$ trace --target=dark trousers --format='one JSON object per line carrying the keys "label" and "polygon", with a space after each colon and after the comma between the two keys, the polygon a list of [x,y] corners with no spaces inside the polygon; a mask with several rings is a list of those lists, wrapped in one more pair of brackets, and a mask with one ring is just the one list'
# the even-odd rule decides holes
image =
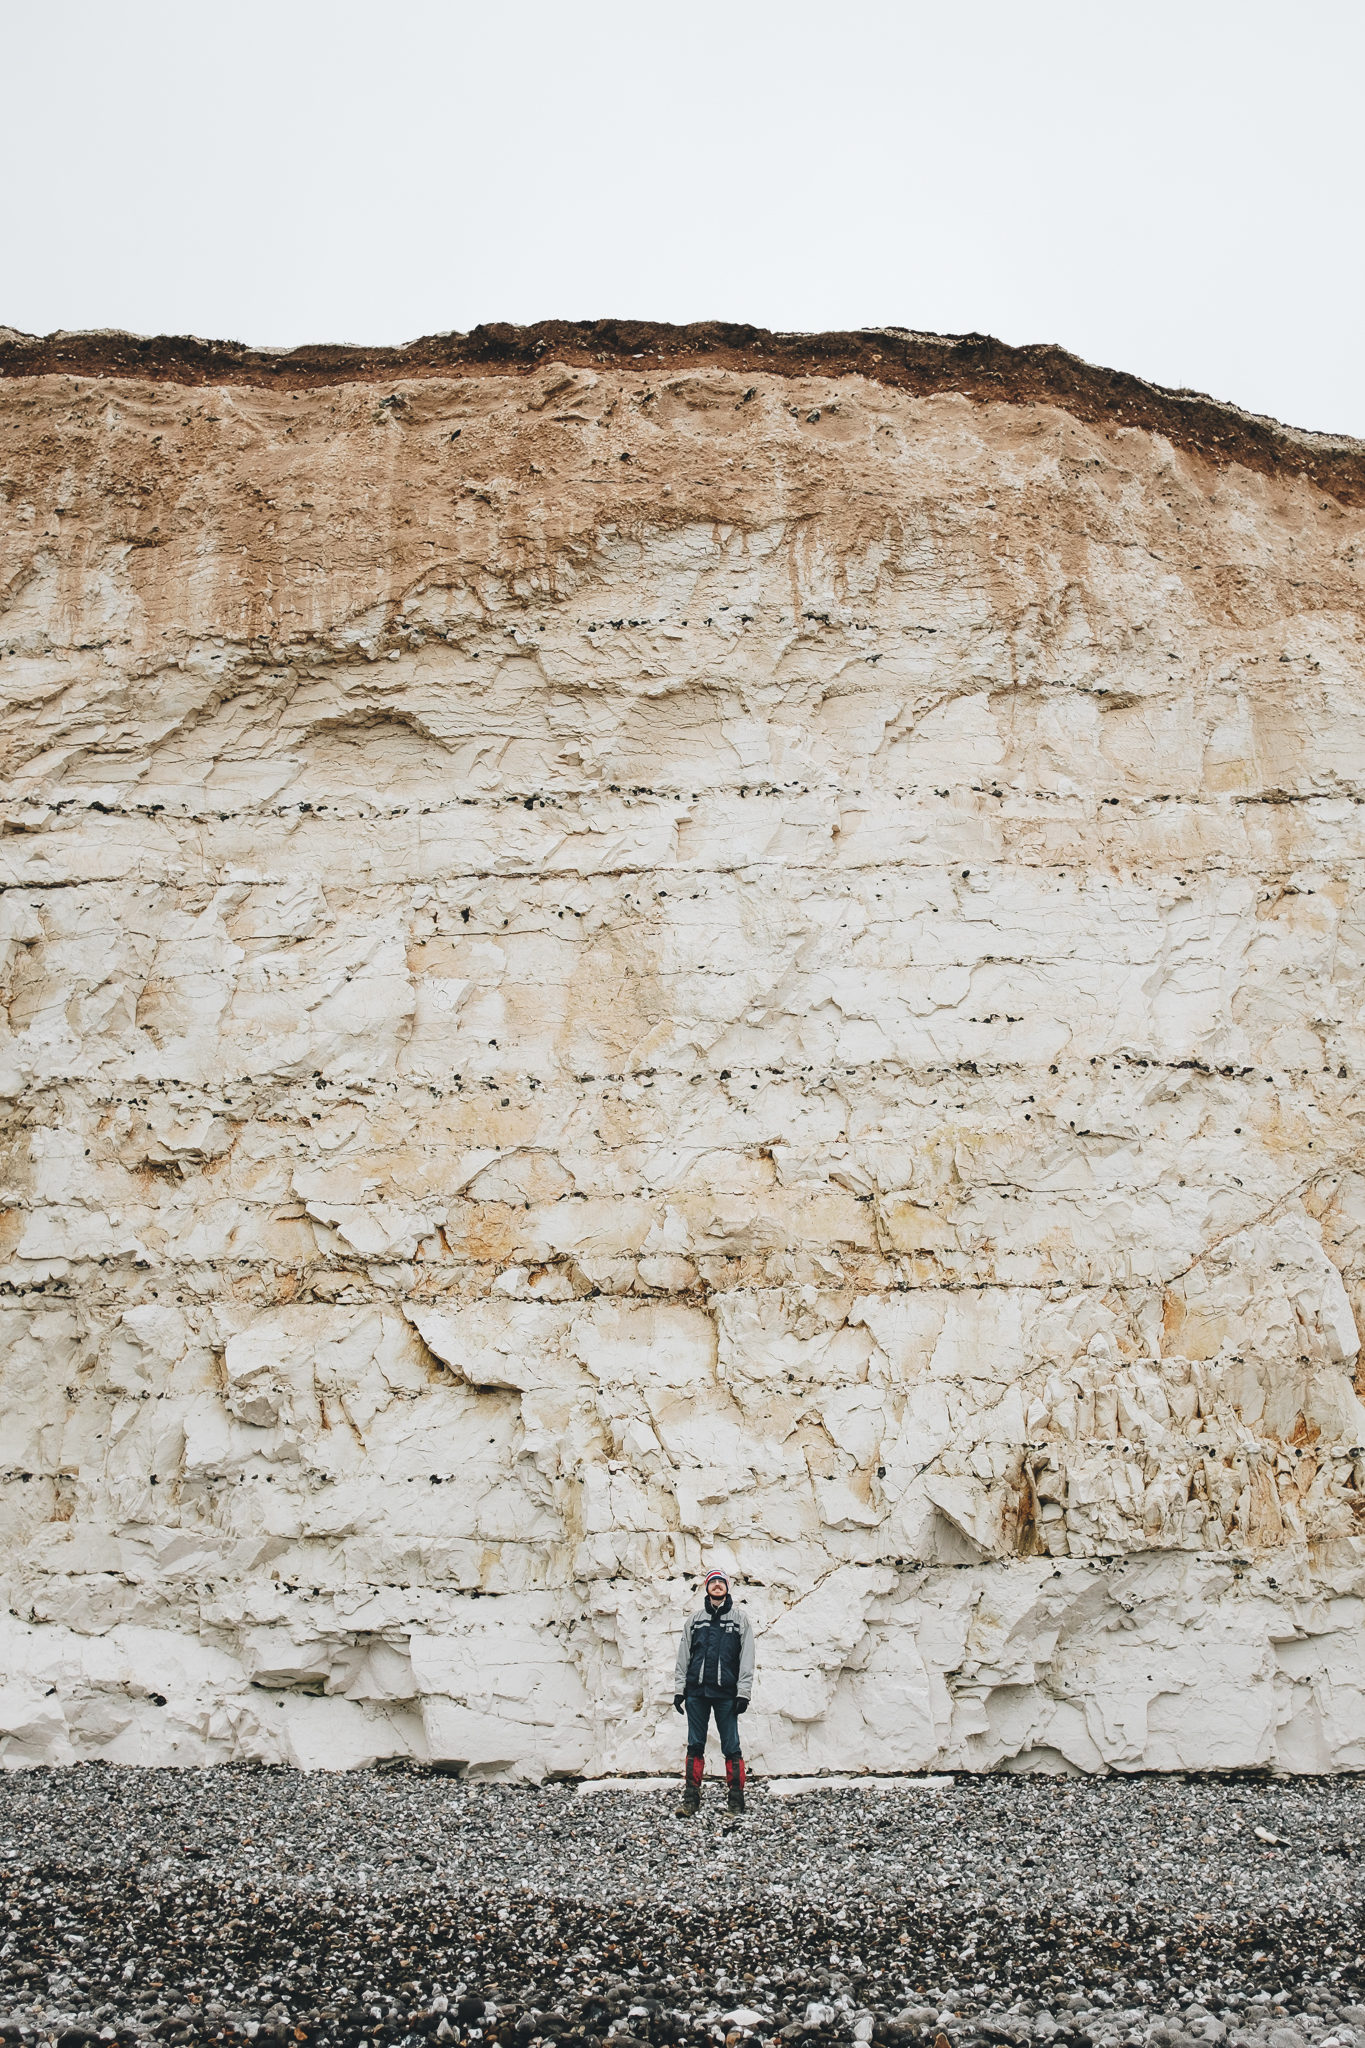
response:
{"label": "dark trousers", "polygon": [[739,1757],[741,1751],[735,1696],[707,1699],[698,1691],[689,1691],[686,1696],[687,1742],[689,1754],[704,1755],[710,1716],[714,1716],[716,1729],[726,1758]]}

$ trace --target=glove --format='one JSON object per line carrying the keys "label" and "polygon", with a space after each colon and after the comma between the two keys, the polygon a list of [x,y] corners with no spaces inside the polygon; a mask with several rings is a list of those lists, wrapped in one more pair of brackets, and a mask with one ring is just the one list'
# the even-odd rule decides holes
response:
{"label": "glove", "polygon": [[736,1699],[736,1705],[735,1710],[737,1715],[741,1715],[747,1711],[749,1704],[749,1700],[745,1698]]}
{"label": "glove", "polygon": [[675,1711],[681,1714],[684,1710],[685,1704],[685,1694],[675,1694],[673,1702]]}

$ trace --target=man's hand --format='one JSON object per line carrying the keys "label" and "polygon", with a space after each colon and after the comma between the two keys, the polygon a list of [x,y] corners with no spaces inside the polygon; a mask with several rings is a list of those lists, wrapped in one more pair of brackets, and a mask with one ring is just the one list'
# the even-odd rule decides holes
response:
{"label": "man's hand", "polygon": [[681,1714],[684,1712],[685,1704],[685,1694],[674,1694],[673,1702],[675,1711]]}
{"label": "man's hand", "polygon": [[750,1701],[746,1698],[741,1698],[736,1700],[736,1714],[742,1714],[746,1712]]}

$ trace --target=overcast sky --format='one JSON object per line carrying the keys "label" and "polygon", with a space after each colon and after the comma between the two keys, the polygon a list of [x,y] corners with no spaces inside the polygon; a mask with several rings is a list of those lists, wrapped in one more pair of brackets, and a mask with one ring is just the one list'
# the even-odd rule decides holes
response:
{"label": "overcast sky", "polygon": [[0,0],[0,322],[33,332],[93,326],[190,333],[277,346],[315,340],[393,342],[485,321],[628,315],[674,321],[724,317],[793,330],[886,324],[1059,343],[1091,360],[1209,392],[1302,426],[1365,435],[1362,93],[1365,11],[1358,0],[932,0],[691,0],[686,6],[604,0],[231,0]]}

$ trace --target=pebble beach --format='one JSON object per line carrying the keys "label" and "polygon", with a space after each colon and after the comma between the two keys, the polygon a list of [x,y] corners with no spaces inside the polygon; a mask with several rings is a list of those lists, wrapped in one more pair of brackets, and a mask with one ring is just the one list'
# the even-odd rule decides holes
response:
{"label": "pebble beach", "polygon": [[417,2048],[429,2039],[471,2048],[645,2048],[786,2042],[817,2048],[857,2042],[1075,2048],[1365,2048],[1365,1786],[1356,1780],[963,1778],[943,1789],[820,1790],[785,1799],[752,1784],[745,1818],[731,1818],[713,1781],[696,1821],[676,1819],[672,1791],[477,1784],[409,1767],[333,1776],[266,1768],[139,1771],[93,1766],[15,1773],[0,1783],[0,2035],[72,2048],[88,2041],[267,2041]]}

